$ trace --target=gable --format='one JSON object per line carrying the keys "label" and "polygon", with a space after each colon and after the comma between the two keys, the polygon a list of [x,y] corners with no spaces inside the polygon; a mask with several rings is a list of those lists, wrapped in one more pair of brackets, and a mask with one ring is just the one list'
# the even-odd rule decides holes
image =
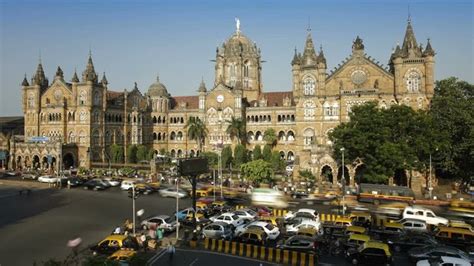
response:
{"label": "gable", "polygon": [[52,104],[50,105],[63,104],[65,100],[67,102],[72,102],[72,92],[70,86],[70,84],[68,84],[61,80],[57,79],[52,83],[50,87],[45,90],[41,96],[41,104],[42,106]]}

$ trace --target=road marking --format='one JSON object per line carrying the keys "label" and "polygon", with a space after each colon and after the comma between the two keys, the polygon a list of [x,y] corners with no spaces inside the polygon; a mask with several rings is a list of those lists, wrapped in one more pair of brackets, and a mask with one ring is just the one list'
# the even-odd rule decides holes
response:
{"label": "road marking", "polygon": [[148,261],[146,265],[152,265],[166,253],[166,249],[160,249],[162,250],[155,255]]}
{"label": "road marking", "polygon": [[189,264],[189,266],[193,266],[196,261],[197,263],[198,259],[197,257],[193,262]]}

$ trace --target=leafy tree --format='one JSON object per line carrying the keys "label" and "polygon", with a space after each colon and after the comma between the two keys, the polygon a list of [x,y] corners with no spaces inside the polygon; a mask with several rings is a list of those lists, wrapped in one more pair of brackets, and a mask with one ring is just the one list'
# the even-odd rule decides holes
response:
{"label": "leafy tree", "polygon": [[348,162],[358,158],[362,159],[367,168],[365,176],[369,182],[380,183],[386,183],[388,177],[393,177],[398,169],[427,171],[426,160],[430,145],[437,142],[431,120],[425,111],[417,111],[403,105],[395,105],[388,109],[379,109],[376,103],[370,102],[352,109],[349,122],[341,124],[330,134],[330,138],[333,142],[333,155],[341,162],[341,147],[345,148],[344,155]]}
{"label": "leafy tree", "polygon": [[201,151],[202,153],[202,147],[204,143],[206,136],[207,138],[208,131],[205,125],[199,117],[189,117],[189,118],[185,126],[189,139],[197,141],[200,153]]}
{"label": "leafy tree", "polygon": [[137,146],[135,145],[129,145],[127,151],[127,162],[130,163],[136,163],[137,161]]}
{"label": "leafy tree", "polygon": [[440,169],[443,177],[450,178],[461,178],[468,181],[474,174],[474,85],[456,78],[451,77],[446,79],[436,82],[435,93],[431,103],[430,115],[434,124],[436,135],[440,140],[436,146],[431,145],[430,150],[432,154],[434,165]]}
{"label": "leafy tree", "polygon": [[210,167],[215,168],[217,168],[218,160],[218,154],[213,152],[204,152],[200,154],[202,155],[201,156],[208,159],[208,163]]}
{"label": "leafy tree", "polygon": [[235,146],[234,151],[234,162],[237,167],[238,167],[242,164],[247,162],[247,152],[245,146],[241,144],[239,144]]}
{"label": "leafy tree", "polygon": [[115,144],[112,144],[109,148],[109,153],[111,162],[114,163],[121,163],[123,162],[124,152],[123,146]]}
{"label": "leafy tree", "polygon": [[148,152],[148,150],[146,146],[142,145],[138,145],[137,147],[136,154],[136,158],[138,162],[142,161],[147,160]]}
{"label": "leafy tree", "polygon": [[155,150],[153,148],[149,148],[148,151],[147,156],[147,160],[154,160],[156,156],[155,154]]}
{"label": "leafy tree", "polygon": [[165,155],[166,153],[166,149],[165,148],[161,148],[159,151],[160,156],[161,155]]}
{"label": "leafy tree", "polygon": [[277,141],[277,137],[274,129],[273,128],[269,128],[265,130],[264,135],[264,141],[269,145],[272,147],[276,145]]}
{"label": "leafy tree", "polygon": [[268,162],[265,161],[261,159],[257,160],[254,160],[247,163],[241,165],[241,172],[243,176],[244,177],[253,182],[258,184],[259,183],[270,183],[273,179],[272,180],[273,172],[272,165]]}
{"label": "leafy tree", "polygon": [[221,156],[222,163],[222,167],[225,168],[229,167],[232,162],[233,158],[232,157],[232,150],[230,146],[231,145],[227,145],[223,148]]}
{"label": "leafy tree", "polygon": [[315,181],[313,180],[315,180],[315,176],[314,175],[310,170],[306,169],[302,170],[299,170],[299,176],[304,179],[307,180]]}
{"label": "leafy tree", "polygon": [[284,171],[285,167],[285,162],[281,157],[279,152],[277,151],[273,151],[271,154],[271,159],[270,161],[273,169],[276,171],[280,172]]}
{"label": "leafy tree", "polygon": [[252,155],[252,159],[254,160],[258,160],[263,158],[262,153],[262,151],[260,145],[256,145],[254,148]]}
{"label": "leafy tree", "polygon": [[270,146],[270,144],[269,146],[268,144],[264,146],[262,154],[262,158],[266,161],[269,162],[271,160],[272,150]]}
{"label": "leafy tree", "polygon": [[238,144],[242,144],[246,142],[246,125],[245,120],[241,119],[243,118],[238,118],[233,117],[229,120],[225,121],[229,124],[226,130],[227,134],[229,134],[232,140],[237,137]]}

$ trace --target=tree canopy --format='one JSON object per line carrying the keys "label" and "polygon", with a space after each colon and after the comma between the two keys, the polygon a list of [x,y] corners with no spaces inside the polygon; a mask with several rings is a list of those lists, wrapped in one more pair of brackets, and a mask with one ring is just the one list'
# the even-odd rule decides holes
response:
{"label": "tree canopy", "polygon": [[244,145],[240,144],[239,144],[235,146],[234,151],[234,162],[237,167],[238,167],[244,163],[248,162],[247,161],[247,151]]}
{"label": "tree canopy", "polygon": [[264,137],[263,137],[265,142],[272,147],[276,145],[277,139],[277,137],[274,129],[273,128],[269,128],[264,131]]}
{"label": "tree canopy", "polygon": [[185,126],[189,139],[198,141],[197,142],[199,147],[199,151],[203,152],[202,151],[202,147],[207,136],[208,131],[205,125],[202,120],[198,117],[189,117],[189,118]]}
{"label": "tree canopy", "polygon": [[241,144],[246,142],[246,125],[245,120],[241,119],[243,118],[238,118],[233,117],[229,120],[225,121],[229,124],[226,130],[227,134],[229,134],[232,140],[237,137],[238,144]]}
{"label": "tree canopy", "polygon": [[269,183],[273,180],[272,175],[273,177],[273,172],[272,165],[268,162],[265,161],[261,159],[257,160],[254,160],[247,163],[241,165],[241,172],[243,176],[244,177],[251,181],[255,183]]}
{"label": "tree canopy", "polygon": [[221,158],[222,162],[222,167],[225,168],[229,167],[233,160],[232,154],[232,150],[230,146],[231,145],[226,145],[222,150]]}
{"label": "tree canopy", "polygon": [[260,145],[255,145],[255,146],[252,153],[252,159],[254,160],[258,160],[263,158],[262,155],[262,151]]}
{"label": "tree canopy", "polygon": [[270,145],[265,145],[262,152],[262,157],[266,162],[267,160],[267,162],[271,160],[272,148],[271,149]]}

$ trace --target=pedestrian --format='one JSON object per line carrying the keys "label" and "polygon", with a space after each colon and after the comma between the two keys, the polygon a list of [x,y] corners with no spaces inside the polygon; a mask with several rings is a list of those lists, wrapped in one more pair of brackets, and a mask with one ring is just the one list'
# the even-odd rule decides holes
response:
{"label": "pedestrian", "polygon": [[163,238],[163,233],[162,229],[158,226],[156,230],[156,235],[157,241],[159,246],[161,246],[161,242]]}
{"label": "pedestrian", "polygon": [[147,251],[148,243],[146,235],[143,232],[140,237],[140,240],[144,249],[145,253]]}
{"label": "pedestrian", "polygon": [[170,241],[168,244],[167,251],[169,255],[170,260],[172,260],[175,252],[175,248],[171,243]]}
{"label": "pedestrian", "polygon": [[119,226],[117,226],[114,231],[113,234],[118,235],[122,234],[121,233],[121,227]]}

